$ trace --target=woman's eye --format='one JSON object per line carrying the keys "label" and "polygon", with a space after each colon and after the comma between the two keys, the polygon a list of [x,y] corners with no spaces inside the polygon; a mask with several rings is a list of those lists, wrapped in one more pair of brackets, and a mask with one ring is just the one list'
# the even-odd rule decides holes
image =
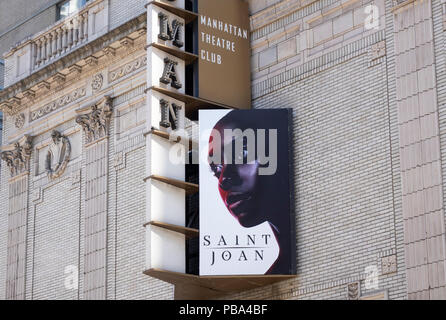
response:
{"label": "woman's eye", "polygon": [[222,170],[220,165],[211,164],[210,168],[213,173],[215,177],[219,178],[221,174],[221,170]]}

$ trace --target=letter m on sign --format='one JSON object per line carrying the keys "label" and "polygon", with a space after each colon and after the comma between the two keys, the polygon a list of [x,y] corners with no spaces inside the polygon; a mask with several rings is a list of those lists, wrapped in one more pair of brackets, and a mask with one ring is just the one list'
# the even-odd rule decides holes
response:
{"label": "letter m on sign", "polygon": [[173,45],[179,48],[183,48],[184,44],[181,40],[181,33],[183,24],[176,19],[172,21],[172,25],[170,25],[169,20],[167,15],[161,12],[158,14],[160,26],[160,32],[158,36],[161,40],[167,41],[172,40]]}

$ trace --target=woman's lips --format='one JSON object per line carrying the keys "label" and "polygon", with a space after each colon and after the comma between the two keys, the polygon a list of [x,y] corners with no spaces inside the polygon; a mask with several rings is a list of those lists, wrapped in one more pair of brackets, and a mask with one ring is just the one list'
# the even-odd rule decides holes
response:
{"label": "woman's lips", "polygon": [[230,211],[238,216],[242,215],[245,208],[245,204],[250,200],[251,200],[251,196],[248,194],[231,194],[227,197],[226,204],[227,206]]}
{"label": "woman's lips", "polygon": [[238,201],[230,205],[229,208],[232,212],[233,211],[238,207],[245,201],[243,200],[239,200],[241,201]]}

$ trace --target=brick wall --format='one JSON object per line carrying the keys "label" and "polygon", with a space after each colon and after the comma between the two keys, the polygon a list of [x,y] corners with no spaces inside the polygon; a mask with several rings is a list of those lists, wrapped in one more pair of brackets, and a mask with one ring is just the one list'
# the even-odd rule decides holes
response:
{"label": "brick wall", "polygon": [[[392,174],[392,158],[389,131],[390,121],[387,100],[386,62],[369,68],[369,56],[364,53],[355,58],[327,69],[323,72],[304,78],[294,84],[254,100],[254,108],[292,108],[294,129],[296,222],[297,230],[297,265],[298,277],[291,291],[299,298],[320,298],[341,299],[346,298],[346,284],[362,279],[363,292],[368,293],[364,286],[365,268],[372,265],[381,270],[381,256],[399,254],[397,274],[379,276],[379,290],[388,289],[390,299],[405,297],[405,279],[401,234],[396,232],[394,201]],[[285,283],[270,287],[269,297],[276,297],[290,292],[289,284]]]}
{"label": "brick wall", "polygon": [[5,73],[4,66],[5,68],[3,60],[0,59],[0,91],[4,86],[4,71]]}
{"label": "brick wall", "polygon": [[[232,296],[230,298],[347,299],[347,284],[360,280],[362,296],[379,291],[386,291],[389,299],[407,299],[403,227],[401,207],[401,187],[399,175],[398,123],[396,110],[389,100],[389,90],[393,89],[392,76],[394,72],[393,57],[393,31],[391,5],[378,1],[380,21],[379,31],[364,29],[361,13],[370,1],[348,1],[343,8],[340,1],[307,1],[308,6],[299,8],[300,1],[283,1],[276,3],[268,3],[264,12],[260,11],[260,3],[250,9],[258,12],[252,17],[253,33],[253,108],[292,108],[294,121],[295,185],[297,240],[297,265],[298,277],[294,280]],[[379,287],[366,289],[366,267],[377,267]],[[294,4],[294,9],[275,21],[271,17],[275,13]],[[389,272],[384,262],[396,258],[396,271]]]}
{"label": "brick wall", "polygon": [[[337,1],[333,0],[251,0],[253,108],[293,108],[295,179],[296,242],[298,278],[292,280],[223,298],[244,299],[347,299],[347,285],[359,280],[362,296],[385,291],[389,299],[418,298],[408,294],[405,247],[409,228],[403,223],[403,191],[402,177],[407,165],[400,154],[406,135],[400,133],[401,118],[398,106],[399,53],[395,48],[393,2],[377,0],[380,23],[377,29],[364,28],[364,8],[373,2],[366,0]],[[106,294],[108,299],[173,299],[173,289],[171,285],[143,275],[145,242],[144,223],[146,201],[144,189],[145,147],[140,124],[117,136],[113,119],[110,131],[108,189]],[[33,200],[28,216],[27,271],[26,298],[84,298],[85,283],[80,276],[78,291],[66,290],[64,268],[68,265],[78,265],[80,274],[86,270],[82,256],[85,249],[85,207],[82,198],[86,191],[84,183],[73,186],[72,173],[81,168],[85,179],[86,161],[70,164],[65,177],[52,184],[32,179],[32,191],[41,186],[46,186],[40,195],[42,199]],[[438,104],[442,105],[446,96],[443,84],[446,78],[443,26],[446,5],[436,1],[432,6],[433,46]],[[8,214],[8,190],[6,180],[9,176],[2,165],[0,180],[0,299],[5,297]],[[143,12],[145,1],[138,0],[124,1],[110,0],[112,28]],[[143,96],[140,79],[130,84],[124,78],[118,87],[129,85],[134,92],[123,94],[114,101],[135,101]],[[446,160],[444,109],[438,108],[439,141],[442,161]],[[376,268],[379,282],[377,287],[366,287],[366,267]],[[14,118],[5,118],[5,136],[14,131]],[[445,273],[437,268],[436,276],[440,277]],[[38,142],[47,137],[47,133],[37,138]],[[441,297],[437,289],[431,297]],[[73,123],[64,124],[65,129]]]}
{"label": "brick wall", "polygon": [[141,14],[146,12],[144,5],[148,2],[145,0],[128,0],[124,1],[120,0],[110,0],[110,19],[111,23],[110,26],[110,30],[114,29],[127,21]]}
{"label": "brick wall", "polygon": [[139,148],[130,152],[126,152],[125,161],[125,168],[117,172],[116,184],[117,192],[117,228],[116,241],[117,245],[116,252],[116,299],[173,299],[173,286],[147,276],[142,273],[145,268],[146,235],[143,226],[145,222],[145,187],[143,174],[145,171],[145,148]]}
{"label": "brick wall", "polygon": [[34,229],[32,241],[34,245],[33,262],[32,268],[33,274],[31,292],[31,299],[78,299],[78,290],[64,285],[69,274],[64,271],[70,271],[70,265],[78,268],[79,262],[79,224],[80,226],[79,215],[80,193],[78,188],[72,188],[70,176],[53,184],[43,190],[41,197],[42,202],[35,204],[34,209],[30,211],[34,216]]}
{"label": "brick wall", "polygon": [[[433,1],[432,4],[433,31],[434,39],[434,50],[436,69],[437,97],[437,103],[439,107],[438,110],[439,128],[440,144],[442,168],[443,202],[443,208],[445,207],[446,195],[444,194],[446,181],[446,166],[444,165],[446,162],[446,108],[442,107],[446,102],[446,92],[444,89],[446,85],[446,66],[445,43],[446,39],[444,23],[446,16],[446,1]],[[444,212],[445,216],[444,218],[446,221],[446,212]]]}
{"label": "brick wall", "polygon": [[[8,217],[8,202],[6,196],[8,192],[8,183],[6,183],[9,172],[3,162],[0,166],[0,300],[4,300],[6,291],[6,275],[7,257]],[[2,135],[2,139],[5,134],[5,129],[0,134]]]}
{"label": "brick wall", "polygon": [[[11,48],[10,47],[30,36],[44,29],[56,21],[56,6],[50,4],[54,4],[57,1],[51,0],[41,0],[35,1],[20,0],[16,1],[5,1],[0,4],[0,57]],[[12,28],[19,22],[24,22],[24,23],[16,28]],[[33,17],[25,23],[25,19],[29,18]],[[46,10],[40,11],[48,6],[50,6]]]}

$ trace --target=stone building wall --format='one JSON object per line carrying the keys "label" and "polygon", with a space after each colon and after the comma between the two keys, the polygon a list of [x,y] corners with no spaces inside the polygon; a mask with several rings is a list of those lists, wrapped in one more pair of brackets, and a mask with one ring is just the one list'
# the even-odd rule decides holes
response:
{"label": "stone building wall", "polygon": [[[347,284],[360,280],[361,295],[366,297],[380,291],[390,299],[445,299],[444,236],[443,184],[441,180],[440,140],[443,121],[435,115],[442,112],[441,101],[444,91],[441,85],[444,72],[444,2],[417,1],[252,1],[253,108],[293,108],[295,130],[297,254],[298,276],[296,280],[234,296],[238,298],[255,298],[340,299],[347,298]],[[364,29],[365,7],[371,3],[379,8],[380,24],[376,29]],[[378,266],[379,288],[367,289],[367,276],[364,272],[368,266]],[[415,71],[414,81],[405,77]]]}
{"label": "stone building wall", "polygon": [[4,84],[4,77],[3,77],[5,69],[4,71],[4,63],[2,59],[0,59],[0,90],[3,88]]}
{"label": "stone building wall", "polygon": [[[444,166],[445,156],[445,82],[444,27],[446,8],[444,1],[322,0],[250,0],[252,55],[252,95],[254,108],[293,108],[297,274],[295,279],[250,291],[224,297],[240,299],[336,299],[378,297],[392,299],[445,298]],[[17,115],[5,117],[3,137],[5,143],[11,143],[27,133],[35,136],[30,162],[26,208],[26,248],[18,250],[20,258],[26,255],[24,292],[14,291],[14,297],[33,299],[84,299],[97,297],[111,299],[174,299],[174,286],[141,274],[145,266],[145,237],[143,225],[146,211],[144,172],[146,166],[145,125],[146,68],[144,64],[144,30],[137,30],[134,42],[120,42],[111,56],[102,55],[90,64],[83,62],[80,74],[71,68],[63,84],[30,104],[23,128],[17,125]],[[8,168],[2,163],[0,181],[0,299],[11,297],[5,283],[12,275],[7,248],[17,244],[9,242],[8,230],[22,226],[11,223],[11,195],[22,195],[12,193],[7,182],[10,177]],[[74,119],[108,95],[113,95],[113,111],[106,140],[96,137],[91,141]],[[53,130],[58,130],[72,142],[72,156],[64,174],[56,179],[48,179],[44,165]],[[145,13],[143,0],[110,1],[110,31]],[[84,95],[61,108],[30,123],[28,113],[84,87]],[[375,26],[367,16],[375,13],[378,22]],[[11,281],[16,287],[23,285],[17,277]],[[417,41],[410,42],[412,31]],[[379,281],[371,282],[375,273]]]}
{"label": "stone building wall", "polygon": [[[27,99],[25,108],[17,115],[5,116],[5,140],[9,143],[21,137],[25,132],[33,136],[33,149],[30,160],[26,226],[26,248],[18,250],[20,257],[26,256],[24,294],[25,299],[87,299],[96,298],[119,299],[173,299],[173,286],[143,275],[145,264],[145,232],[143,226],[145,215],[144,159],[145,155],[145,115],[143,111],[145,104],[146,72],[145,29],[135,30],[132,34],[133,41],[127,40],[123,46],[118,36],[112,55],[103,55],[89,64],[83,63],[82,67],[64,69],[66,76],[60,84],[53,82],[46,94],[39,90],[31,105]],[[7,231],[10,218],[7,211],[10,206],[8,181],[10,177],[9,169],[3,164],[2,173],[0,211],[1,227],[0,248],[0,298],[24,298],[14,291],[17,296],[6,295],[6,281],[14,272],[7,260],[10,251],[7,247],[10,236]],[[101,102],[107,94],[113,96],[113,115],[110,121],[107,142],[90,140],[89,136],[75,120],[80,111],[87,114],[90,106]],[[71,158],[65,171],[60,177],[49,179],[45,167],[46,155],[51,145],[51,132],[57,130],[67,137],[71,144]],[[55,101],[63,107],[51,110],[45,107]],[[136,11],[123,18],[122,22],[126,22],[135,17]],[[22,289],[22,282],[14,280],[13,284]],[[21,114],[25,115],[22,125],[17,122]]]}
{"label": "stone building wall", "polygon": [[38,30],[42,30],[56,21],[56,3],[59,1],[51,0],[35,0],[31,1],[25,0],[18,0],[16,1],[3,1],[0,5],[0,55],[2,55],[10,49],[10,47],[35,33]]}
{"label": "stone building wall", "polygon": [[146,12],[145,5],[148,2],[145,0],[128,0],[124,1],[116,0],[110,0],[110,14],[112,18],[111,21],[110,29],[113,29],[117,27],[128,20]]}

